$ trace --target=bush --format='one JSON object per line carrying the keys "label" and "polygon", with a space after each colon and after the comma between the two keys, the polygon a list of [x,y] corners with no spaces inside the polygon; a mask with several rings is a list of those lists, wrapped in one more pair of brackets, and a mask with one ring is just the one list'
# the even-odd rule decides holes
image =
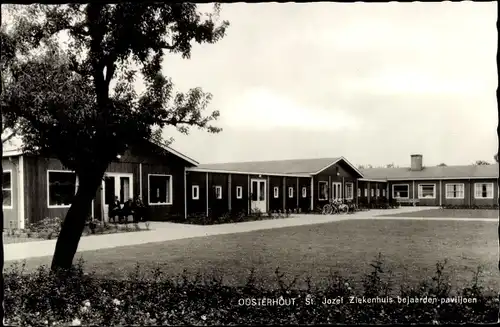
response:
{"label": "bush", "polygon": [[441,206],[442,209],[463,209],[482,210],[498,210],[499,208],[498,204],[490,205],[464,205],[466,204],[458,205],[454,205],[449,204]]}
{"label": "bush", "polygon": [[[400,285],[399,290],[391,286],[390,271],[385,271],[381,255],[372,264],[373,270],[366,275],[360,288],[356,290],[353,282],[333,272],[327,280],[314,283],[308,278],[306,289],[296,287],[297,278],[289,283],[285,282],[285,275],[276,269],[276,288],[264,288],[260,286],[252,271],[245,286],[236,287],[225,286],[222,278],[197,275],[191,279],[185,272],[179,279],[163,275],[158,268],[147,276],[137,268],[126,280],[99,279],[94,273],[86,274],[81,260],[68,272],[51,272],[45,267],[40,267],[36,272],[25,274],[23,266],[15,266],[5,272],[5,324],[19,326],[84,324],[89,325],[200,325],[277,324],[399,324],[489,323],[497,321],[498,299],[495,295],[488,295],[483,287],[479,285],[479,270],[469,286],[453,293],[444,271],[445,263],[437,263],[435,275],[415,286]],[[275,299],[291,305],[253,306],[244,304],[245,299],[263,299]],[[459,304],[446,303],[446,299],[459,299],[459,296],[476,299],[475,303]],[[437,299],[437,303],[404,303],[399,300],[411,298]],[[322,305],[323,298],[343,300],[339,305]]]}
{"label": "bush", "polygon": [[52,239],[57,238],[61,229],[63,221],[58,217],[53,218],[47,218],[43,219],[38,222],[30,224],[28,228],[29,233],[32,237],[36,237],[44,239]]}

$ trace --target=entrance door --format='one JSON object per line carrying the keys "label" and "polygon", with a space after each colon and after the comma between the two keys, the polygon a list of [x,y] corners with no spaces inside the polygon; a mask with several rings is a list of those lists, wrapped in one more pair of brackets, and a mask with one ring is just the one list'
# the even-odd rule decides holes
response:
{"label": "entrance door", "polygon": [[334,200],[338,200],[342,199],[342,183],[340,182],[333,182],[332,185],[332,199]]}
{"label": "entrance door", "polygon": [[116,196],[122,205],[128,200],[133,198],[133,174],[117,173],[106,173],[102,185],[103,193],[104,215],[108,221],[109,204],[113,202]]}
{"label": "entrance door", "polygon": [[266,193],[267,195],[266,188],[266,180],[262,180],[252,179],[251,182],[251,195],[252,193],[251,202],[251,209],[253,210],[257,209],[261,211],[263,213],[267,212],[267,200]]}

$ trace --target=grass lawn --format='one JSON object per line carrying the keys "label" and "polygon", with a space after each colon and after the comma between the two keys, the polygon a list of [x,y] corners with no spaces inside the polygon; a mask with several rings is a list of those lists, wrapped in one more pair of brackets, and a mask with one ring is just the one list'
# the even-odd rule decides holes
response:
{"label": "grass lawn", "polygon": [[[337,271],[345,277],[359,281],[365,273],[371,272],[370,264],[381,251],[388,267],[394,271],[393,279],[396,285],[405,280],[411,283],[434,276],[436,262],[448,259],[445,273],[451,273],[451,285],[461,285],[472,280],[473,272],[482,265],[484,285],[495,288],[500,286],[497,267],[497,253],[498,249],[496,223],[476,221],[368,220],[356,220],[306,226],[291,227],[225,235],[196,238],[85,252],[76,255],[84,259],[89,270],[96,270],[98,274],[108,277],[123,277],[134,270],[137,262],[143,269],[150,270],[159,266],[163,272],[173,276],[181,274],[185,268],[189,275],[202,274],[224,276],[225,285],[244,285],[252,267],[255,267],[255,276],[262,279],[267,286],[275,286],[275,268],[279,268],[289,279],[299,274],[301,287],[305,276],[310,275],[314,283],[325,278],[333,271]],[[32,269],[42,264],[49,265],[51,257],[28,259],[27,268]],[[13,263],[7,261],[6,268]]]}
{"label": "grass lawn", "polygon": [[442,218],[440,217],[448,218],[446,217],[453,218],[499,218],[499,211],[495,209],[456,209],[431,209],[419,211],[406,213],[394,214],[380,215],[386,217],[435,217]]}

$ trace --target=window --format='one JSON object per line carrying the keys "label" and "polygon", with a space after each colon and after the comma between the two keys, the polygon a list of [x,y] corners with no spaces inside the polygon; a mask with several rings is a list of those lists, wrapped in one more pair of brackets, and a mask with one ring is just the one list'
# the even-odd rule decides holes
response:
{"label": "window", "polygon": [[359,187],[357,190],[357,197],[361,197],[361,190]]}
{"label": "window", "polygon": [[346,199],[353,199],[353,183],[346,183],[345,186],[345,193]]}
{"label": "window", "polygon": [[236,198],[238,199],[242,199],[242,195],[243,187],[241,186],[237,186],[236,189]]}
{"label": "window", "polygon": [[77,185],[76,182],[76,173],[69,171],[47,171],[47,175],[48,203],[48,208],[55,207],[69,207],[76,192]]}
{"label": "window", "polygon": [[172,205],[172,175],[149,174],[148,177],[148,185],[149,205]]}
{"label": "window", "polygon": [[215,187],[215,198],[218,199],[222,199],[222,186],[218,186],[220,185],[216,186]]}
{"label": "window", "polygon": [[482,199],[480,198],[487,199],[493,199],[493,183],[475,183],[475,198],[478,199]]}
{"label": "window", "polygon": [[273,190],[274,198],[278,198],[279,196],[279,187],[274,187]]}
{"label": "window", "polygon": [[288,190],[288,192],[289,198],[293,198],[294,194],[294,189],[293,187],[289,187]]}
{"label": "window", "polygon": [[302,197],[305,198],[307,197],[307,187],[302,187]]}
{"label": "window", "polygon": [[374,190],[372,187],[370,190],[370,196],[373,197],[374,197]]}
{"label": "window", "polygon": [[368,190],[366,187],[364,190],[364,197],[368,197]]}
{"label": "window", "polygon": [[197,185],[192,185],[192,199],[194,200],[198,200],[199,198],[199,186]]}
{"label": "window", "polygon": [[321,181],[319,182],[319,186],[318,199],[321,200],[327,200],[328,198],[328,182]]}
{"label": "window", "polygon": [[386,190],[384,189],[382,189],[382,196],[385,197],[386,195]]}
{"label": "window", "polygon": [[418,185],[418,197],[419,199],[424,198],[424,199],[427,198],[434,199],[436,194],[435,190],[436,186],[435,184],[422,184]]}
{"label": "window", "polygon": [[376,197],[379,197],[380,195],[380,189],[377,188],[376,191]]}
{"label": "window", "polygon": [[446,199],[464,199],[464,184],[462,183],[457,183],[453,184],[446,184]]}
{"label": "window", "polygon": [[409,197],[409,185],[407,184],[394,184],[392,188],[393,192],[391,193],[393,193],[392,197],[396,199],[400,198],[401,199],[408,199]]}
{"label": "window", "polygon": [[4,171],[3,174],[3,183],[2,187],[3,199],[3,208],[12,208],[13,204],[12,203],[12,183],[11,179],[12,173],[11,171]]}

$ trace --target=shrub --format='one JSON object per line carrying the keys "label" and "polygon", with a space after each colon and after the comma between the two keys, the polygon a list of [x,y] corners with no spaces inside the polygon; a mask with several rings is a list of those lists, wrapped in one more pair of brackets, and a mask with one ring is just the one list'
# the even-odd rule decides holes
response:
{"label": "shrub", "polygon": [[499,209],[499,208],[498,204],[490,205],[467,205],[463,204],[459,205],[446,204],[441,206],[442,209],[463,209],[482,210],[495,210]]}
{"label": "shrub", "polygon": [[[497,321],[498,299],[495,295],[488,295],[479,284],[479,269],[470,286],[464,287],[453,294],[444,271],[445,263],[437,263],[435,276],[416,285],[401,285],[399,290],[391,288],[390,271],[385,270],[381,255],[372,264],[373,270],[366,275],[360,288],[356,289],[352,281],[334,272],[325,280],[314,283],[308,278],[306,288],[297,288],[297,278],[286,283],[285,274],[275,269],[276,288],[260,287],[252,269],[245,285],[234,287],[225,286],[221,277],[196,275],[193,279],[185,273],[178,278],[163,275],[158,268],[146,275],[137,267],[126,280],[99,279],[94,273],[85,274],[81,260],[70,271],[50,272],[45,266],[32,273],[24,274],[24,266],[15,266],[5,272],[5,322],[9,325],[29,326],[48,325],[67,325],[74,321],[86,325],[199,325],[282,324],[401,324],[489,323]],[[281,299],[291,304],[291,298],[295,299],[295,305],[255,306],[242,305],[243,299]],[[460,296],[477,299],[475,303],[459,304],[443,303],[441,299],[454,298]],[[399,300],[413,298],[439,299],[435,304],[414,303],[410,305]],[[321,305],[324,298],[344,300],[339,305]],[[372,298],[371,303],[361,302]]]}
{"label": "shrub", "polygon": [[30,224],[28,228],[31,235],[37,237],[45,239],[50,239],[57,238],[61,229],[63,221],[58,217],[53,218],[46,218],[39,221],[35,223]]}

